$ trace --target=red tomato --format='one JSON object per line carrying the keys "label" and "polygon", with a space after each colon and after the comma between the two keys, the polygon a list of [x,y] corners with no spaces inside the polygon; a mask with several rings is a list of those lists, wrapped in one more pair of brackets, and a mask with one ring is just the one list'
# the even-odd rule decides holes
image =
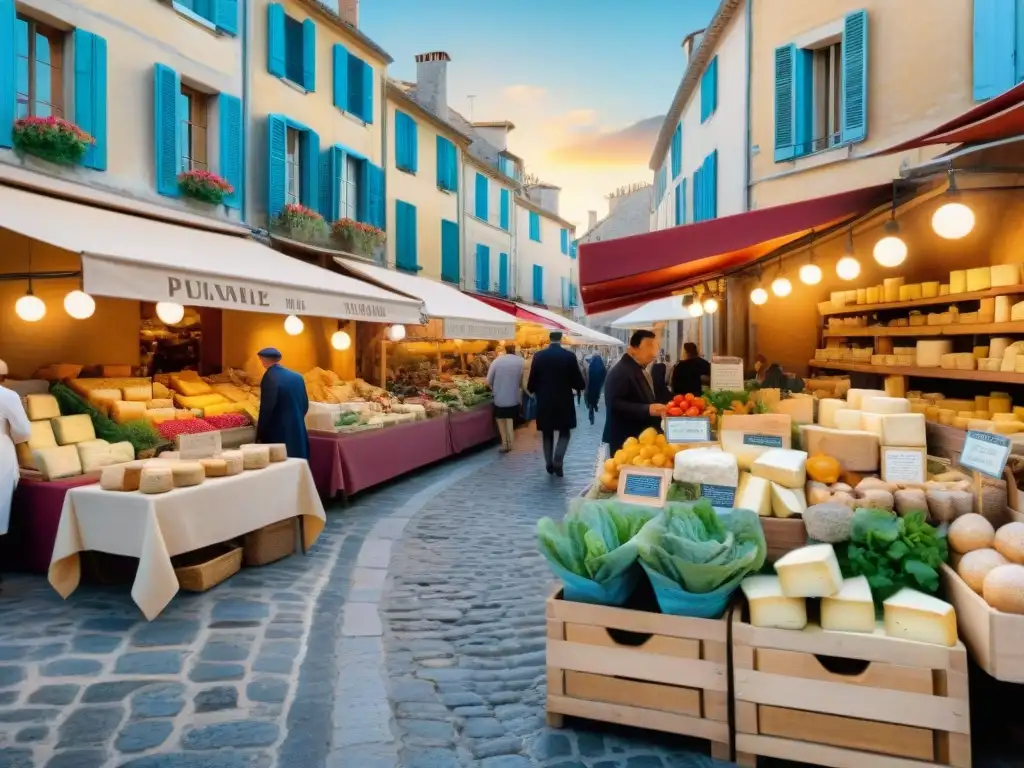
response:
{"label": "red tomato", "polygon": [[684,396],[682,395],[677,395],[673,398],[672,403],[676,405],[681,405],[684,401]]}
{"label": "red tomato", "polygon": [[690,417],[700,416],[700,410],[697,408],[692,406],[685,411],[685,416]]}
{"label": "red tomato", "polygon": [[705,408],[706,404],[702,397],[695,397],[692,401],[692,406],[697,407],[703,410]]}
{"label": "red tomato", "polygon": [[676,406],[672,406],[667,409],[666,414],[671,417],[679,417],[683,415],[683,410]]}

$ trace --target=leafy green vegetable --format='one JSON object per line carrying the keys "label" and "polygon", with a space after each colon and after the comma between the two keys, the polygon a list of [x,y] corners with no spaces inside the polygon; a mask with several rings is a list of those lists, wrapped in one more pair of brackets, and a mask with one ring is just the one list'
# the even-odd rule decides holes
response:
{"label": "leafy green vegetable", "polygon": [[693,503],[670,503],[658,517],[646,524],[636,539],[639,558],[645,565],[693,593],[708,593],[759,569],[765,561],[767,550],[765,538],[757,515],[749,510],[736,509],[719,515],[705,498]]}
{"label": "leafy green vegetable", "polygon": [[667,502],[680,502],[695,501],[701,497],[700,484],[672,482],[669,487],[666,497]]}
{"label": "leafy green vegetable", "polygon": [[937,593],[939,586],[939,565],[948,558],[948,548],[945,534],[927,523],[924,512],[913,511],[900,518],[893,513],[875,509],[857,509],[853,517],[850,542],[836,547],[844,577],[866,575],[876,602],[882,602],[903,587],[910,587],[929,593]]}
{"label": "leafy green vegetable", "polygon": [[65,384],[58,382],[51,385],[51,392],[57,400],[61,413],[65,415],[87,414],[91,418],[97,438],[113,443],[120,442],[131,442],[137,454],[155,447],[161,442],[161,438],[156,430],[146,422],[140,421],[118,424],[87,402]]}

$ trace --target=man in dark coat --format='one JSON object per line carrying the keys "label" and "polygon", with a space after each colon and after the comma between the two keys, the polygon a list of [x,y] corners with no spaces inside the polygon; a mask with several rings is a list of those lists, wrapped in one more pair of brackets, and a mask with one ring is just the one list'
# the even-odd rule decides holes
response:
{"label": "man in dark coat", "polygon": [[309,402],[304,380],[300,374],[283,367],[280,363],[282,356],[276,348],[264,348],[257,353],[265,371],[261,384],[261,397],[256,439],[258,443],[285,443],[289,458],[309,459],[309,441],[304,419],[309,407]]}
{"label": "man in dark coat", "polygon": [[685,342],[684,347],[684,359],[677,364],[672,375],[672,394],[677,395],[693,394],[698,397],[701,393],[703,385],[710,383],[711,364],[700,356],[696,344],[692,342]]}
{"label": "man in dark coat", "polygon": [[610,370],[605,383],[605,400],[607,412],[604,440],[609,444],[610,456],[620,449],[627,438],[639,436],[646,428],[653,427],[660,430],[661,422],[666,406],[656,401],[654,384],[647,367],[658,355],[658,346],[655,335],[651,331],[638,330],[631,336],[628,350]]}
{"label": "man in dark coat", "polygon": [[[537,429],[542,433],[545,462],[547,473],[563,477],[563,463],[570,439],[572,429],[576,427],[576,412],[574,392],[578,393],[586,388],[576,355],[561,346],[562,333],[554,330],[550,335],[551,345],[534,356],[526,389],[537,398]],[[556,430],[558,434],[557,446],[554,439]]]}
{"label": "man in dark coat", "polygon": [[654,387],[656,401],[660,403],[667,403],[672,397],[669,391],[667,360],[659,360],[651,365],[650,371]]}

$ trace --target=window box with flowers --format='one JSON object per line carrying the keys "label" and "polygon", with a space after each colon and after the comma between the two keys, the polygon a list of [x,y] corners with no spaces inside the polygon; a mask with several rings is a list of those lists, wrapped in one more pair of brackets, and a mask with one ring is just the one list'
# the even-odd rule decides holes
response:
{"label": "window box with flowers", "polygon": [[12,134],[14,148],[20,154],[31,155],[60,165],[75,165],[81,162],[89,149],[95,142],[94,138],[70,122],[60,118],[51,117],[28,117],[17,119],[14,123]]}
{"label": "window box with flowers", "polygon": [[322,239],[327,229],[326,224],[322,216],[314,210],[300,204],[293,203],[286,205],[271,223],[271,231],[280,233],[292,239],[309,243],[315,242]]}
{"label": "window box with flowers", "polygon": [[361,256],[371,256],[386,240],[386,233],[377,227],[348,218],[343,218],[333,223],[331,231],[332,240],[342,251]]}
{"label": "window box with flowers", "polygon": [[181,193],[186,197],[214,205],[221,205],[225,198],[234,193],[234,187],[224,179],[218,175],[209,171],[195,169],[183,172],[178,175],[178,183]]}

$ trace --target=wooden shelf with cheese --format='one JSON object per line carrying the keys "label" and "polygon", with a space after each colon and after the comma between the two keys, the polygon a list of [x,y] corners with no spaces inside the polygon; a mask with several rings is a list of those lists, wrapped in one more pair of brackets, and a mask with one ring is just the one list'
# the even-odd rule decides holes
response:
{"label": "wooden shelf with cheese", "polygon": [[983,382],[1024,385],[1024,373],[971,370],[958,370],[929,367],[887,366],[864,364],[811,360],[808,365],[812,368],[887,376],[898,376],[953,380],[963,380]]}
{"label": "wooden shelf with cheese", "polygon": [[863,327],[844,327],[840,329],[827,329],[822,332],[823,338],[882,337],[927,337],[977,335],[1001,335],[1024,334],[1024,321],[997,323],[970,323],[943,325],[896,327],[867,326]]}
{"label": "wooden shelf with cheese", "polygon": [[957,293],[928,298],[884,303],[868,304],[851,304],[838,308],[820,311],[821,316],[849,315],[891,310],[910,309],[921,307],[936,306],[975,300],[1006,295],[1024,294],[1024,285],[1002,286],[981,291]]}

